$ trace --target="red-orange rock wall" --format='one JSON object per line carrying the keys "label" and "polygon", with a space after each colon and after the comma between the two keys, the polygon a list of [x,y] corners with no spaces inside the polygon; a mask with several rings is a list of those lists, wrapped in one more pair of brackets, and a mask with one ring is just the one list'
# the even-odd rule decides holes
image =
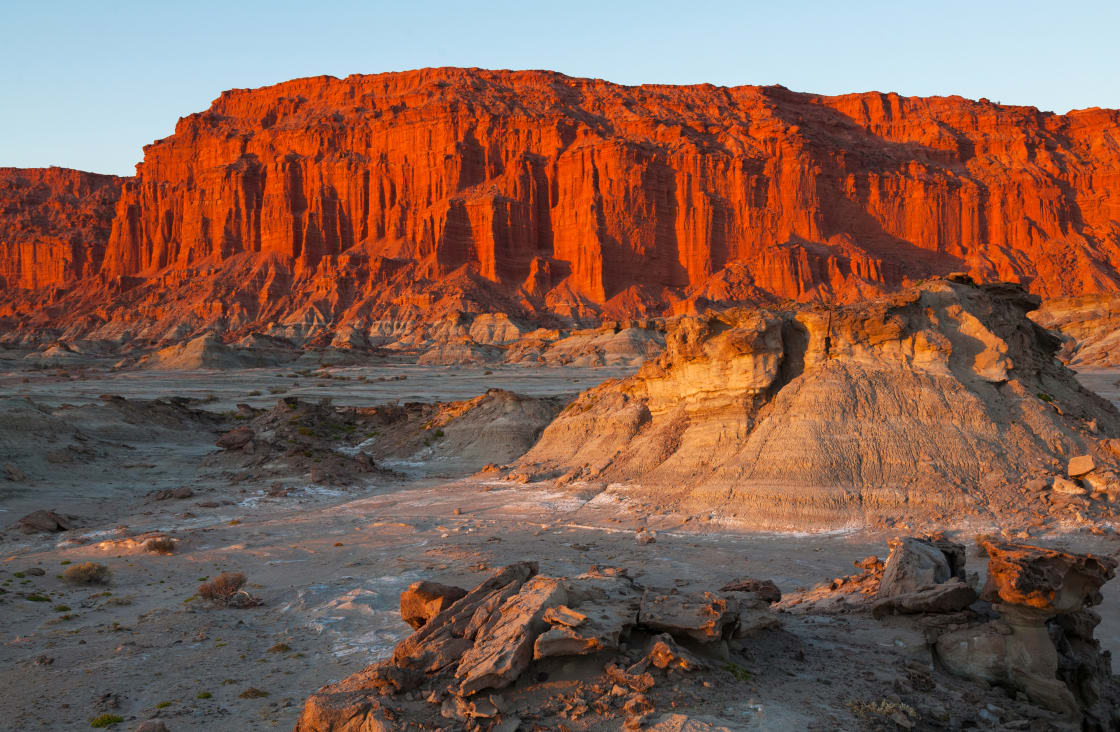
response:
{"label": "red-orange rock wall", "polygon": [[0,290],[63,287],[77,280],[97,273],[100,268],[122,180],[116,177],[60,168],[32,169],[0,168]]}
{"label": "red-orange rock wall", "polygon": [[[386,281],[410,261],[408,276],[435,283],[467,264],[499,291],[563,313],[610,300],[603,312],[619,318],[629,311],[719,300],[810,298],[852,300],[931,275],[966,269],[978,277],[1029,281],[1031,290],[1050,297],[1117,291],[1120,281],[1120,112],[1091,109],[1062,115],[957,98],[911,98],[875,93],[829,97],[795,93],[780,87],[624,86],[552,73],[433,69],[394,74],[299,79],[263,89],[225,91],[207,111],[180,119],[174,134],[147,147],[135,178],[125,180],[102,263],[98,244],[69,248],[45,235],[33,245],[0,243],[0,276],[9,287],[37,288],[99,273],[85,284],[85,302],[97,302],[96,286],[125,290],[146,281],[125,313],[98,306],[97,317],[111,320],[144,312],[170,319],[186,299],[160,293],[198,291],[204,277],[247,270],[272,275],[205,285],[231,302],[196,299],[188,306],[242,319],[285,317],[285,309],[313,308],[327,320],[360,311],[375,314]],[[410,285],[395,281],[396,303]]]}
{"label": "red-orange rock wall", "polygon": [[371,255],[416,258],[434,275],[473,262],[483,276],[516,291],[540,260],[554,260],[574,291],[600,303],[635,285],[653,288],[699,286],[730,263],[744,263],[753,285],[778,297],[804,298],[816,292],[846,298],[858,294],[861,283],[894,287],[903,278],[959,269],[1007,279],[1034,279],[1033,289],[1047,295],[1116,289],[1120,281],[1120,118],[1116,111],[1092,110],[1061,116],[957,98],[907,98],[877,93],[829,97],[793,93],[782,88],[628,87],[548,73],[442,69],[383,75],[301,79],[262,89],[226,91],[208,111],[181,119],[174,135],[151,145],[121,200],[104,267],[108,276],[145,274],[247,251],[279,253],[303,268],[358,245]]}

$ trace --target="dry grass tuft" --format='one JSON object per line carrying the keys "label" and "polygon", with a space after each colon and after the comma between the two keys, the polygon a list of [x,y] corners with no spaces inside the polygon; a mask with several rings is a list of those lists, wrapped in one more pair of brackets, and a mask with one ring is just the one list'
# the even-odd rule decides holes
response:
{"label": "dry grass tuft", "polygon": [[242,573],[224,573],[219,575],[212,580],[199,585],[197,595],[219,607],[232,607],[239,608],[252,607],[260,604],[260,600],[242,589],[248,578]]}
{"label": "dry grass tuft", "polygon": [[98,584],[107,584],[112,576],[108,567],[102,564],[93,562],[85,562],[80,564],[68,566],[63,575],[65,580],[72,583],[89,585]]}
{"label": "dry grass tuft", "polygon": [[170,537],[155,537],[146,541],[144,545],[145,550],[149,552],[161,554],[172,554],[175,550],[175,543]]}

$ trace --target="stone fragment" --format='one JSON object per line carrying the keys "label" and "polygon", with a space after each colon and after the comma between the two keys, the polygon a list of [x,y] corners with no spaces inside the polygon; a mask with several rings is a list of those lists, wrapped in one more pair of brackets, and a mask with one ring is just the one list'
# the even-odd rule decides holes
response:
{"label": "stone fragment", "polygon": [[753,593],[733,593],[738,606],[738,619],[732,637],[736,639],[740,639],[752,636],[764,630],[771,630],[779,628],[782,624],[777,614],[770,609],[770,602]]}
{"label": "stone fragment", "polygon": [[524,583],[537,572],[537,564],[528,562],[520,562],[496,571],[487,579],[454,604],[430,620],[395,648],[393,658],[398,665],[430,672],[440,670],[458,662],[465,651],[473,646],[475,636],[483,624],[505,600],[519,591]]}
{"label": "stone fragment", "polygon": [[738,618],[738,607],[735,600],[708,592],[691,594],[666,595],[647,590],[642,598],[638,619],[639,624],[656,631],[666,631],[673,635],[683,635],[703,643],[718,641],[731,631]]}
{"label": "stone fragment", "polygon": [[669,634],[665,633],[655,637],[646,657],[650,664],[659,669],[672,669],[684,671],[693,671],[706,668],[706,664],[694,655],[680,647]]}
{"label": "stone fragment", "polygon": [[653,676],[649,672],[633,673],[623,670],[613,663],[605,666],[604,670],[606,674],[612,681],[621,686],[627,687],[638,692],[644,692],[653,687],[655,683]]}
{"label": "stone fragment", "polygon": [[1076,481],[1070,480],[1060,476],[1055,476],[1052,483],[1051,490],[1055,493],[1067,495],[1083,495],[1088,492],[1080,485]]}
{"label": "stone fragment", "polygon": [[254,439],[255,435],[254,431],[250,428],[246,426],[241,426],[222,434],[218,439],[215,444],[219,447],[225,450],[235,450],[244,448],[250,442]]}
{"label": "stone fragment", "polygon": [[42,510],[37,510],[20,518],[16,523],[16,528],[24,534],[41,533],[53,533],[67,531],[73,528],[73,524],[70,519],[52,511]]}
{"label": "stone fragment", "polygon": [[418,629],[452,604],[467,594],[466,590],[461,588],[428,581],[418,581],[409,586],[400,596],[400,617],[413,628]]}
{"label": "stone fragment", "polygon": [[1068,464],[1067,473],[1071,478],[1076,478],[1081,477],[1093,471],[1096,467],[1094,459],[1091,455],[1086,454],[1071,458]]}
{"label": "stone fragment", "polygon": [[627,577],[613,570],[596,570],[566,581],[565,586],[569,605],[547,609],[544,619],[553,626],[538,637],[534,649],[534,658],[564,655],[580,655],[619,648],[621,639],[637,621],[642,591]]}
{"label": "stone fragment", "polygon": [[6,479],[13,482],[25,482],[28,478],[26,473],[15,466],[11,464],[5,464],[3,470]]}
{"label": "stone fragment", "polygon": [[718,721],[714,722],[699,718],[691,717],[678,713],[664,714],[645,729],[649,732],[732,732],[730,728],[724,726]]}
{"label": "stone fragment", "polygon": [[587,620],[587,616],[564,605],[561,605],[556,607],[548,608],[544,615],[544,620],[553,625],[562,625],[573,628],[580,626]]}
{"label": "stone fragment", "polygon": [[561,582],[551,578],[537,577],[526,582],[519,592],[503,603],[496,617],[492,618],[479,632],[472,647],[463,653],[455,674],[460,681],[460,693],[467,696],[487,688],[501,688],[513,682],[529,665],[533,657],[534,644],[538,636],[549,628],[542,618],[547,609],[567,602],[567,594]]}
{"label": "stone fragment", "polygon": [[933,613],[946,613],[957,612],[966,608],[976,601],[978,594],[974,588],[958,578],[954,577],[947,582],[909,593],[881,598],[872,603],[871,610],[873,617],[880,618],[893,613],[906,614]]}
{"label": "stone fragment", "polygon": [[169,729],[163,721],[159,720],[146,720],[136,727],[136,732],[170,732]]}
{"label": "stone fragment", "polygon": [[[946,552],[928,540],[913,538],[901,538],[890,541],[891,551],[885,566],[877,595],[881,598],[914,593],[925,587],[945,582],[955,575],[954,569]],[[955,556],[958,546],[961,559],[958,560],[963,570],[964,545],[950,545],[950,550]]]}
{"label": "stone fragment", "polygon": [[772,580],[761,580],[745,577],[731,581],[720,588],[720,592],[747,592],[754,593],[767,602],[772,603],[781,601],[781,592]]}

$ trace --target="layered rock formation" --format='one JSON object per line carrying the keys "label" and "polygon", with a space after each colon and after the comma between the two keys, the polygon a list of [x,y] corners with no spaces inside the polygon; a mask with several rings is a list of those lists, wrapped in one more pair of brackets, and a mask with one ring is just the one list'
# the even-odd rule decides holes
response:
{"label": "layered rock formation", "polygon": [[1112,676],[1110,655],[1102,650],[1092,634],[1101,619],[1090,607],[1101,604],[1101,586],[1115,576],[1116,560],[1108,557],[1075,554],[1036,547],[986,540],[980,544],[989,556],[988,575],[982,598],[992,603],[1000,619],[943,634],[935,643],[936,656],[952,673],[1023,691],[1034,701],[1063,715],[1074,729],[1101,730],[1115,729],[1120,723],[1120,699]]}
{"label": "layered rock formation", "polygon": [[65,287],[80,279],[96,274],[101,266],[123,180],[117,177],[60,168],[32,169],[0,168],[0,290],[7,291]]}
{"label": "layered rock formation", "polygon": [[1116,462],[1106,438],[1120,434],[1120,415],[1109,403],[1084,389],[1054,356],[1060,341],[1025,316],[1039,301],[1014,285],[973,285],[965,278],[933,281],[885,298],[842,308],[805,308],[796,313],[738,309],[681,321],[669,334],[666,352],[626,380],[606,383],[581,395],[545,430],[540,441],[513,468],[511,475],[571,483],[618,484],[613,488],[659,506],[773,526],[836,525],[894,518],[959,524],[974,519],[1026,523],[1039,513],[1111,511],[1111,503],[1048,489],[1052,475],[1064,475],[1069,457],[1095,451],[1103,470]]}
{"label": "layered rock formation", "polygon": [[[150,145],[118,204],[104,257],[91,245],[81,266],[39,266],[52,277],[20,276],[19,287],[34,287],[99,272],[63,303],[29,293],[4,298],[0,311],[30,332],[61,326],[67,335],[177,340],[205,329],[267,332],[303,339],[344,326],[371,335],[468,313],[503,313],[525,320],[616,317],[686,311],[713,301],[854,300],[934,274],[966,270],[978,278],[1017,280],[1046,296],[1115,291],[1120,283],[1120,112],[1095,109],[1059,115],[956,98],[911,98],[875,93],[825,97],[773,87],[623,86],[548,72],[431,69],[394,74],[299,79],[256,90],[226,91],[204,112],[181,118],[173,135]],[[0,272],[15,270],[7,254]]]}
{"label": "layered rock formation", "polygon": [[[780,626],[765,600],[750,592],[686,594],[643,587],[619,569],[594,570],[571,578],[540,576],[536,562],[520,562],[495,571],[471,591],[429,583],[417,583],[401,596],[402,617],[413,608],[418,594],[451,599],[430,615],[425,611],[416,631],[397,645],[392,656],[309,696],[296,727],[297,732],[369,732],[401,728],[405,722],[428,728],[517,730],[529,718],[545,722],[548,729],[566,725],[562,722],[588,715],[600,724],[580,725],[583,729],[653,728],[655,707],[678,706],[665,696],[689,681],[683,675],[704,670],[706,689],[728,681],[737,665],[728,662],[728,644]],[[567,677],[563,694],[553,698],[544,683],[550,676]]]}

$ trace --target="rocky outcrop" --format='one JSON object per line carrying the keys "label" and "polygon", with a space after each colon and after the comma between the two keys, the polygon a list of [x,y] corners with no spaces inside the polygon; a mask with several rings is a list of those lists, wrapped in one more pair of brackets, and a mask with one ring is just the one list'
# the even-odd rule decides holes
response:
{"label": "rocky outcrop", "polygon": [[[1070,456],[1094,452],[1111,466],[1117,458],[1104,455],[1108,437],[1120,434],[1120,415],[1112,405],[1081,387],[1072,373],[1053,357],[1059,341],[1024,316],[1039,303],[1014,285],[975,285],[960,277],[928,283],[885,298],[843,308],[805,308],[798,311],[732,310],[681,320],[669,334],[666,352],[632,377],[586,391],[547,428],[538,443],[513,468],[517,474],[564,483],[615,484],[614,491],[654,505],[770,526],[805,526],[904,520],[946,526],[996,514],[1013,523],[1065,506],[1059,499],[1019,488],[1030,478],[1064,473]],[[1077,503],[1077,511],[1110,513],[1111,503],[1094,500]]]}
{"label": "rocky outcrop", "polygon": [[67,288],[77,280],[95,275],[100,269],[124,178],[61,168],[28,169],[0,168],[0,291],[31,290],[57,290]]}
{"label": "rocky outcrop", "polygon": [[1100,587],[1115,575],[1116,560],[1106,557],[1077,554],[986,539],[980,543],[989,556],[988,577],[982,596],[998,613],[1000,619],[941,635],[934,644],[938,659],[954,674],[1023,691],[1031,700],[1057,712],[1079,729],[1099,730],[1114,729],[1120,724],[1120,697],[1111,676],[1110,657],[1093,637],[1093,629],[1101,620],[1090,608],[1101,603]]}
{"label": "rocky outcrop", "polygon": [[[539,576],[535,563],[521,562],[495,571],[490,577],[443,609],[397,646],[392,657],[308,697],[296,732],[354,732],[395,728],[398,719],[416,723],[517,730],[522,713],[547,723],[594,712],[602,723],[634,730],[652,721],[661,688],[671,691],[679,675],[709,669],[704,687],[734,678],[735,665],[727,663],[728,641],[741,635],[739,607],[750,607],[751,631],[777,627],[778,622],[765,601],[746,592],[728,596],[707,593],[689,596],[642,587],[619,569],[595,570],[572,578]],[[569,695],[580,702],[565,700],[566,713],[552,719],[549,701],[539,697],[541,683],[552,674],[579,680],[564,683]],[[644,647],[637,657],[627,655]]]}
{"label": "rocky outcrop", "polygon": [[827,97],[774,87],[624,86],[549,72],[428,69],[402,73],[297,79],[261,89],[226,91],[207,110],[180,119],[173,134],[148,146],[135,178],[125,182],[109,236],[75,254],[48,247],[36,266],[12,265],[12,248],[0,260],[2,277],[19,270],[18,287],[39,287],[82,275],[97,274],[60,303],[29,294],[6,297],[0,310],[26,329],[162,340],[176,329],[269,333],[302,339],[348,327],[371,336],[466,313],[488,318],[472,330],[472,342],[491,343],[511,336],[500,316],[527,330],[532,319],[614,319],[633,315],[688,312],[719,302],[798,300],[851,301],[928,276],[963,270],[983,279],[1019,280],[1046,297],[1114,291],[1120,283],[1116,210],[1120,188],[1120,112],[1095,108],[1061,115],[958,98],[912,98],[876,93]]}

